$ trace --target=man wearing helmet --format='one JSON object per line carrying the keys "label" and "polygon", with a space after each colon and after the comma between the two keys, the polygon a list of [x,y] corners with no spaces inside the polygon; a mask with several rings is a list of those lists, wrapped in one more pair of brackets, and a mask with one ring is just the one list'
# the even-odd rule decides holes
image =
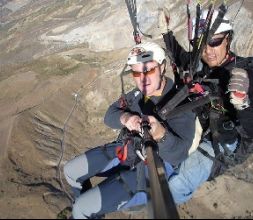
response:
{"label": "man wearing helmet", "polygon": [[[208,42],[202,54],[202,61],[206,64],[211,68],[222,66],[228,60],[231,55],[230,46],[233,34],[233,30],[231,25],[225,15],[222,21],[211,40]],[[204,10],[202,14],[201,14],[197,38],[199,39],[204,30],[203,30],[206,19],[208,15],[208,10]],[[195,22],[195,18],[192,22],[193,29],[191,33],[192,33],[192,35],[191,39],[193,40],[195,37],[195,29],[196,27]],[[218,15],[218,11],[214,11],[211,24],[213,24]]]}
{"label": "man wearing helmet", "polygon": [[[68,162],[64,168],[64,172],[66,179],[75,191],[77,197],[73,207],[73,218],[85,218],[96,217],[107,213],[126,209],[132,206],[140,205],[147,202],[145,180],[145,163],[136,155],[136,149],[140,149],[142,145],[140,134],[141,130],[141,122],[144,120],[149,122],[150,128],[150,133],[159,146],[159,154],[165,165],[167,174],[169,177],[180,164],[184,164],[182,167],[187,167],[190,162],[188,160],[189,153],[199,145],[202,131],[200,124],[194,113],[188,111],[176,117],[163,121],[159,118],[154,110],[154,106],[163,99],[164,96],[174,91],[174,81],[165,76],[166,66],[165,52],[160,46],[154,43],[143,43],[134,47],[131,51],[128,57],[127,64],[128,64],[137,88],[125,95],[125,100],[126,106],[121,104],[122,103],[119,99],[109,107],[104,118],[105,124],[114,129],[123,129],[127,131],[119,141],[101,146],[88,151],[84,154]],[[109,172],[109,178],[105,180],[97,186],[88,190],[84,188],[90,178]],[[205,167],[212,166],[211,161],[206,161],[202,164],[200,152],[195,151],[193,160],[190,163],[201,164]],[[173,194],[175,202],[178,203],[182,202],[181,193],[177,198],[176,189],[177,188],[173,187]],[[184,184],[179,178],[170,185],[179,187],[184,187]],[[128,135],[126,145],[122,144],[122,139],[124,139],[124,135]],[[204,175],[208,178],[206,172],[202,170],[196,175]],[[203,142],[202,147],[208,151],[207,145]],[[182,173],[184,173],[184,168],[182,168]],[[189,176],[192,174],[184,174]],[[114,172],[116,167],[117,172]]]}
{"label": "man wearing helmet", "polygon": [[[198,149],[203,155],[203,160],[212,161],[213,165],[212,169],[208,170],[211,179],[219,175],[222,167],[227,166],[233,166],[237,163],[242,162],[246,159],[249,154],[253,152],[252,146],[253,132],[253,59],[240,57],[234,54],[230,49],[231,42],[233,37],[233,29],[226,15],[208,43],[207,42],[203,49],[196,73],[193,79],[201,83],[203,87],[212,90],[216,88],[220,97],[218,102],[203,106],[196,109],[197,114],[201,122],[203,130],[202,142],[209,144],[213,154],[208,153],[200,147]],[[172,31],[168,27],[168,12],[165,10],[159,14],[159,27],[164,39],[166,46],[170,53],[174,62],[182,72],[187,72],[191,63],[192,54],[184,49],[175,38]],[[203,31],[204,24],[206,21],[208,11],[204,10],[201,14],[200,18],[199,27],[195,27],[195,19],[192,20],[193,27],[191,40],[196,39],[198,41]],[[212,18],[210,30],[218,15],[218,11],[215,10]],[[191,194],[197,189],[198,185],[195,185],[188,190]],[[189,166],[188,171],[194,173],[196,168]],[[199,28],[197,32],[198,36],[195,38],[195,28]],[[185,179],[186,183],[192,179]],[[218,80],[218,85],[213,79]],[[207,167],[201,167],[206,170]],[[215,152],[215,157],[212,156]],[[187,184],[185,188],[186,192]]]}

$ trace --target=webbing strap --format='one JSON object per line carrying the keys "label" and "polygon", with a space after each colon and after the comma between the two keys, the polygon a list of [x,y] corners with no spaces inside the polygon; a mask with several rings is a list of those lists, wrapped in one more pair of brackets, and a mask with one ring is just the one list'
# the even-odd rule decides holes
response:
{"label": "webbing strap", "polygon": [[213,147],[214,151],[216,157],[220,155],[219,142],[220,142],[219,140],[220,136],[218,130],[218,124],[220,113],[215,110],[212,109],[210,112],[209,121],[210,119],[210,128],[212,136]]}
{"label": "webbing strap", "polygon": [[[201,7],[199,3],[196,8],[196,15],[195,28],[193,48],[193,54],[196,54],[197,52],[198,44],[197,42],[199,29],[201,12]],[[191,74],[193,74],[192,72]]]}
{"label": "webbing strap", "polygon": [[216,158],[212,156],[206,151],[200,147],[199,147],[196,149],[206,157],[213,161],[214,163],[216,160]]}
{"label": "webbing strap", "polygon": [[219,27],[223,21],[223,19],[227,11],[227,7],[223,4],[219,7],[219,12],[217,17],[214,22],[211,29],[210,30],[208,35],[207,42],[209,42]]}
{"label": "webbing strap", "polygon": [[[208,14],[206,19],[205,24],[203,31],[203,32],[200,37],[199,44],[198,42],[197,48],[194,49],[193,57],[193,61],[190,69],[190,73],[192,74],[193,78],[196,73],[196,70],[199,64],[200,58],[202,54],[202,52],[206,43],[210,27],[212,19],[212,18],[214,11],[214,6],[212,3],[209,7]],[[198,29],[199,29],[199,27],[195,27]]]}
{"label": "webbing strap", "polygon": [[180,114],[184,113],[188,111],[191,111],[197,108],[205,105],[215,100],[218,100],[219,98],[218,96],[214,96],[208,95],[208,96],[201,98],[195,101],[193,101],[191,102],[178,107],[169,112],[167,112],[167,114],[163,116],[164,118],[169,119],[174,117]]}
{"label": "webbing strap", "polygon": [[[169,102],[161,109],[158,111],[158,115],[164,120],[166,120],[166,115],[170,112],[189,96],[189,89],[187,85],[185,85]],[[159,109],[159,106],[157,106],[157,109]]]}
{"label": "webbing strap", "polygon": [[116,149],[116,154],[118,158],[120,161],[121,162],[125,162],[127,158],[128,154],[128,145],[130,142],[130,140],[127,140],[123,146],[118,146]]}
{"label": "webbing strap", "polygon": [[126,71],[126,70],[128,66],[127,63],[122,70],[120,75],[121,83],[121,97],[119,101],[120,102],[120,106],[121,108],[126,110],[128,107],[128,102],[127,102],[125,90],[124,85],[124,76],[130,73]]}

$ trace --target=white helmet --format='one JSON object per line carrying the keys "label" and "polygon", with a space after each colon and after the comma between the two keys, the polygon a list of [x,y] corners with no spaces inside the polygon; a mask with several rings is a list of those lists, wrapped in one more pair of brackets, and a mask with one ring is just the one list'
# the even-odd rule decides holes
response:
{"label": "white helmet", "polygon": [[165,59],[166,59],[165,52],[158,44],[151,42],[147,42],[139,44],[135,46],[134,46],[128,56],[127,64],[130,65],[138,64],[141,63],[145,63],[151,61],[155,61],[159,63],[160,64],[162,64]]}
{"label": "white helmet", "polygon": [[[218,28],[215,32],[214,34],[217,34],[225,32],[232,31],[233,29],[231,24],[229,20],[225,15],[222,22]],[[198,34],[198,37],[200,37],[204,30],[205,22],[206,19],[208,14],[208,10],[204,10],[201,15],[200,18]],[[192,33],[191,40],[193,40],[195,36],[196,18],[192,19]],[[219,13],[216,9],[213,14],[210,29],[211,29],[213,24],[218,16]]]}

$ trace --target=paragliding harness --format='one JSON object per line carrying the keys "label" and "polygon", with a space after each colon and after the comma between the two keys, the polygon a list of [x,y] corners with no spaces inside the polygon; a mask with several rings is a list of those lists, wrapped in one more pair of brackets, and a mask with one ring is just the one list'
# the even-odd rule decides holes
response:
{"label": "paragliding harness", "polygon": [[[120,133],[118,137],[117,142],[122,143],[122,146],[117,147],[116,150],[116,154],[121,163],[121,164],[126,165],[130,167],[130,169],[134,169],[137,163],[138,164],[141,160],[145,161],[145,152],[144,153],[143,139],[139,134],[139,133],[133,131],[129,131],[127,128],[123,128]],[[144,155],[144,156],[139,157],[131,156],[134,155]]]}

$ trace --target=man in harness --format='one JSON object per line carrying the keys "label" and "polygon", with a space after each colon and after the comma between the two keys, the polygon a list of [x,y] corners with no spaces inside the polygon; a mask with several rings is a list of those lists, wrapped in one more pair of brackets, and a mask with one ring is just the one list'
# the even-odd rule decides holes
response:
{"label": "man in harness", "polygon": [[[238,56],[231,51],[230,47],[234,32],[232,26],[226,16],[219,18],[219,11],[214,10],[210,30],[217,19],[222,19],[213,36],[207,41],[201,54],[201,58],[199,61],[197,70],[194,74],[193,82],[199,82],[204,91],[209,91],[217,93],[220,98],[210,104],[196,108],[196,112],[201,122],[203,130],[202,142],[208,143],[212,151],[211,155],[200,147],[198,149],[206,159],[205,160],[213,161],[213,165],[212,169],[208,171],[210,175],[208,179],[213,179],[228,167],[233,166],[246,160],[249,154],[253,152],[253,93],[253,57],[246,58]],[[165,44],[173,61],[178,68],[180,73],[177,75],[178,85],[182,83],[182,81],[187,82],[187,75],[191,62],[192,52],[188,52],[178,43],[169,27],[169,15],[166,9],[159,14],[159,27],[164,39]],[[196,19],[192,19],[191,41],[192,45],[200,40],[204,25],[207,19],[209,12],[208,10],[203,10],[198,19],[198,26],[196,27]],[[194,168],[190,167],[188,169],[194,171]],[[197,188],[192,188],[193,192]]]}
{"label": "man in harness", "polygon": [[[185,192],[179,190],[186,187],[182,177],[187,176],[192,176],[192,174],[187,172],[187,167],[191,164],[199,169],[198,165],[209,168],[213,164],[209,161],[205,161],[203,165],[201,160],[202,154],[196,150],[201,138],[202,130],[199,122],[196,116],[192,111],[188,111],[181,114],[168,120],[161,120],[154,110],[157,103],[166,96],[174,94],[174,82],[169,78],[165,76],[166,68],[166,59],[165,52],[158,44],[147,42],[135,46],[129,54],[127,63],[130,68],[137,88],[131,91],[125,95],[125,99],[122,106],[122,100],[118,100],[110,106],[104,118],[105,124],[114,129],[121,129],[126,130],[118,141],[98,147],[88,151],[68,162],[64,168],[64,172],[66,179],[73,189],[75,193],[76,199],[73,205],[73,217],[77,219],[82,218],[94,218],[112,212],[123,210],[133,206],[142,205],[147,203],[146,189],[145,160],[145,149],[143,149],[142,137],[140,136],[141,130],[141,124],[144,120],[149,122],[150,129],[150,133],[158,146],[158,153],[162,160],[166,169],[167,181],[169,178],[169,184],[175,203],[178,204],[185,200]],[[95,176],[106,176],[108,178],[92,189],[89,179]],[[209,178],[207,172],[202,169],[196,172],[195,179],[198,180],[200,175],[203,179]],[[201,147],[209,152],[208,146],[204,142]],[[180,174],[176,173],[179,166],[180,168]],[[188,184],[187,189],[191,188],[192,184]],[[196,185],[201,184],[196,181]]]}

